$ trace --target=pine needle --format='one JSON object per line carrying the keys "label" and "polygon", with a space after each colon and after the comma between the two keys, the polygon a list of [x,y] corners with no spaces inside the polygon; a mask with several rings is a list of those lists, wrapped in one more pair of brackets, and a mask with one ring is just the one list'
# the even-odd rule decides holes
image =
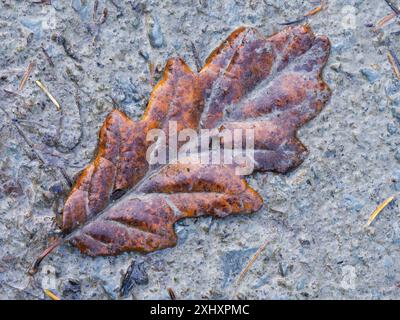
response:
{"label": "pine needle", "polygon": [[21,91],[24,87],[32,72],[35,65],[35,62],[30,62],[32,63],[29,63],[28,67],[24,74],[22,79],[19,85],[18,91]]}
{"label": "pine needle", "polygon": [[304,17],[306,17],[314,15],[319,12],[323,9],[323,8],[322,4],[321,6],[319,6],[305,14]]}
{"label": "pine needle", "polygon": [[241,281],[252,266],[256,260],[265,248],[267,246],[268,240],[266,240],[259,248],[247,265],[242,271],[239,276],[237,282],[238,285],[240,282]]}
{"label": "pine needle", "polygon": [[56,107],[58,111],[61,111],[61,107],[57,100],[54,97],[48,90],[40,80],[36,80],[35,82],[38,86],[48,97],[53,103]]}
{"label": "pine needle", "polygon": [[378,206],[370,216],[366,225],[368,227],[375,219],[382,210],[390,203],[394,200],[394,196],[391,196]]}
{"label": "pine needle", "polygon": [[312,10],[305,14],[304,17],[306,17],[314,15],[319,12],[326,9],[327,8],[327,4],[325,0],[321,0],[320,3],[320,5]]}
{"label": "pine needle", "polygon": [[388,52],[388,58],[394,72],[398,79],[400,80],[400,64],[399,60],[395,54],[394,51],[390,50]]}
{"label": "pine needle", "polygon": [[316,7],[310,11],[306,13],[301,17],[295,20],[281,23],[277,23],[280,25],[284,25],[285,26],[300,23],[304,21],[307,18],[314,15],[323,10],[326,9],[327,5],[326,5],[325,1],[321,1],[319,6]]}
{"label": "pine needle", "polygon": [[153,63],[151,62],[148,63],[149,67],[150,79],[150,83],[151,87],[154,87],[155,83],[155,68]]}
{"label": "pine needle", "polygon": [[382,18],[377,24],[375,28],[375,31],[382,28],[397,16],[397,14],[393,12],[394,13],[391,13]]}
{"label": "pine needle", "polygon": [[172,288],[167,288],[167,291],[169,295],[171,300],[177,300],[176,295]]}
{"label": "pine needle", "polygon": [[47,296],[53,300],[61,300],[61,298],[60,298],[51,291],[49,289],[45,289],[44,292]]}

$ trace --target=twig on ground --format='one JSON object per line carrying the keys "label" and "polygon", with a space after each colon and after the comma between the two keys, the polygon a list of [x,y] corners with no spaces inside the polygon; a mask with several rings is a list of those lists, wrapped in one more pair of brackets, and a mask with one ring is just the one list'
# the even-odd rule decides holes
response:
{"label": "twig on ground", "polygon": [[41,262],[46,256],[63,243],[63,239],[62,238],[58,238],[47,248],[43,251],[35,261],[31,267],[28,271],[28,275],[32,275],[36,273]]}
{"label": "twig on ground", "polygon": [[379,20],[374,29],[376,32],[379,29],[383,28],[385,26],[392,20],[396,17],[397,17],[397,14],[393,13],[391,13],[387,15],[380,20]]}
{"label": "twig on ground", "polygon": [[104,8],[103,12],[102,17],[99,22],[100,25],[104,24],[106,22],[108,15],[108,8]]}
{"label": "twig on ground", "polygon": [[148,63],[149,67],[150,79],[150,83],[151,87],[154,87],[155,83],[155,71],[154,64],[151,62]]}
{"label": "twig on ground", "polygon": [[286,26],[299,23],[303,22],[305,19],[305,17],[304,16],[300,18],[295,20],[281,23],[278,23],[278,25]]}
{"label": "twig on ground", "polygon": [[172,288],[167,288],[167,290],[171,300],[177,300],[175,293]]}
{"label": "twig on ground", "polygon": [[23,130],[13,118],[1,107],[1,108],[3,112],[10,121],[12,125],[13,125],[19,134],[30,148],[31,150],[39,160],[41,162],[45,165],[45,161],[41,154],[35,150],[33,143],[31,142],[25,134]]}
{"label": "twig on ground", "polygon": [[247,265],[242,271],[239,276],[237,282],[238,285],[244,277],[252,266],[256,260],[265,248],[267,246],[268,240],[264,240],[266,241],[261,245],[257,251],[251,259]]}
{"label": "twig on ground", "polygon": [[373,29],[376,31],[381,28],[382,28],[395,18],[400,15],[400,11],[398,7],[390,0],[385,0],[385,1],[392,10],[393,12],[387,15],[380,20],[378,22],[375,28]]}
{"label": "twig on ground", "polygon": [[55,66],[51,58],[44,47],[42,46],[41,45],[41,49],[46,59],[51,67],[54,67]]}
{"label": "twig on ground", "polygon": [[93,13],[93,18],[94,22],[96,20],[99,3],[99,0],[95,0],[94,4]]}
{"label": "twig on ground", "polygon": [[67,40],[62,34],[54,33],[51,37],[52,40],[63,47],[65,54],[74,60],[78,62],[81,62],[81,60],[76,54],[73,50],[71,45]]}
{"label": "twig on ground", "polygon": [[305,14],[304,17],[306,17],[314,15],[319,12],[323,10],[323,6],[321,5],[319,6]]}
{"label": "twig on ground", "polygon": [[32,72],[35,65],[35,64],[34,60],[33,62],[29,63],[28,67],[23,76],[19,85],[18,91],[21,91],[24,87]]}
{"label": "twig on ground", "polygon": [[190,41],[192,53],[195,61],[196,68],[198,72],[201,70],[202,66],[201,60],[200,60],[197,49],[193,41]]}
{"label": "twig on ground", "polygon": [[56,107],[58,111],[61,111],[61,107],[57,100],[54,97],[48,90],[40,80],[35,80],[35,82],[39,87],[48,97],[53,103]]}
{"label": "twig on ground", "polygon": [[395,74],[400,81],[400,62],[397,56],[393,50],[391,49],[389,49],[388,54],[388,59],[390,63]]}
{"label": "twig on ground", "polygon": [[[40,153],[36,150],[34,145],[26,135],[23,130],[18,124],[16,119],[12,118],[4,108],[0,107],[0,108],[11,123],[25,142],[29,147],[31,151],[43,165],[47,165],[46,161]],[[58,169],[70,187],[72,186],[72,182],[70,178],[67,174],[64,168],[60,168],[59,166],[54,167]]]}

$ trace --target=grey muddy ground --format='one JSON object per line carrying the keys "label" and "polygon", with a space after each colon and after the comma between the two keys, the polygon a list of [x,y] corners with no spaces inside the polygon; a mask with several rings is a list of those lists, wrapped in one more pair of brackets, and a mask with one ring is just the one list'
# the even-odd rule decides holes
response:
{"label": "grey muddy ground", "polygon": [[[148,62],[155,64],[157,77],[169,57],[179,55],[194,69],[196,64],[192,48],[193,44],[202,63],[214,48],[239,25],[257,26],[266,36],[283,28],[278,23],[294,20],[319,5],[319,1],[230,1],[155,1],[100,1],[97,14],[93,14],[94,1],[75,0],[71,1],[52,0],[50,5],[26,1],[0,0],[0,219],[0,299],[44,299],[43,289],[48,287],[64,299],[117,299],[122,276],[133,261],[143,262],[149,283],[135,286],[126,299],[168,299],[167,287],[172,287],[178,298],[197,299],[225,298],[240,299],[338,299],[360,298],[388,299],[400,297],[400,241],[399,200],[392,202],[368,228],[364,226],[370,214],[379,203],[400,191],[400,82],[394,75],[387,59],[388,47],[400,54],[398,19],[376,33],[371,26],[392,11],[383,0],[353,1],[330,0],[326,9],[307,19],[315,32],[329,36],[332,43],[332,52],[324,74],[333,92],[332,99],[321,114],[300,131],[301,139],[311,152],[299,168],[287,175],[257,174],[247,180],[267,200],[264,208],[256,214],[217,220],[210,218],[183,221],[176,226],[179,239],[177,247],[145,255],[130,253],[116,257],[92,258],[80,254],[74,247],[63,246],[43,262],[42,270],[32,278],[26,273],[34,258],[48,245],[48,238],[57,233],[54,218],[69,188],[57,166],[64,167],[68,176],[73,177],[89,162],[96,147],[98,130],[114,103],[133,118],[141,117],[151,90]],[[268,245],[240,284],[236,285],[237,276],[257,249],[266,239]],[[37,65],[22,91],[16,96],[5,91],[16,91],[26,69],[33,60]],[[60,103],[63,110],[59,111],[33,82],[40,79]],[[44,162],[40,161],[21,135],[21,130]],[[108,8],[108,16],[102,24],[103,9]],[[41,48],[45,49],[54,64],[50,64]]]}

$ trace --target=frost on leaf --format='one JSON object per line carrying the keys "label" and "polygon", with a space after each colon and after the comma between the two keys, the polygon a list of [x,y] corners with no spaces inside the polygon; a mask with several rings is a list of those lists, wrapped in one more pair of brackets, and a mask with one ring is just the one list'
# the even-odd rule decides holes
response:
{"label": "frost on leaf", "polygon": [[[176,245],[176,239],[173,224],[181,218],[208,215],[218,217],[256,212],[261,206],[262,200],[255,190],[249,187],[243,178],[234,174],[234,167],[225,165],[177,164],[150,166],[146,160],[146,152],[151,142],[145,140],[150,129],[161,129],[167,132],[169,121],[176,121],[178,131],[188,128],[198,130],[204,128],[231,128],[254,128],[254,170],[284,173],[300,164],[308,151],[296,136],[296,130],[318,114],[329,98],[330,90],[321,77],[321,71],[327,60],[330,46],[327,37],[316,37],[307,25],[287,28],[267,39],[253,28],[238,28],[212,53],[199,73],[193,71],[179,58],[168,60],[163,77],[153,90],[145,113],[141,121],[134,121],[118,110],[112,111],[103,124],[99,136],[99,146],[96,157],[84,170],[67,198],[63,212],[62,230],[68,234],[65,239],[90,256],[111,255],[133,250],[148,252]],[[123,196],[115,201],[115,195],[122,192]]]}

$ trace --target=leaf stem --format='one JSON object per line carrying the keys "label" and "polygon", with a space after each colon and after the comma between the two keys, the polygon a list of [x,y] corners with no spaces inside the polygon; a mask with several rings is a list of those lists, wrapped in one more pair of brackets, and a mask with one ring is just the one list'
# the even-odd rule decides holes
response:
{"label": "leaf stem", "polygon": [[31,275],[35,274],[38,270],[38,268],[43,259],[55,249],[62,244],[63,244],[64,240],[63,238],[58,238],[46,249],[43,251],[35,261],[29,270],[28,273]]}

